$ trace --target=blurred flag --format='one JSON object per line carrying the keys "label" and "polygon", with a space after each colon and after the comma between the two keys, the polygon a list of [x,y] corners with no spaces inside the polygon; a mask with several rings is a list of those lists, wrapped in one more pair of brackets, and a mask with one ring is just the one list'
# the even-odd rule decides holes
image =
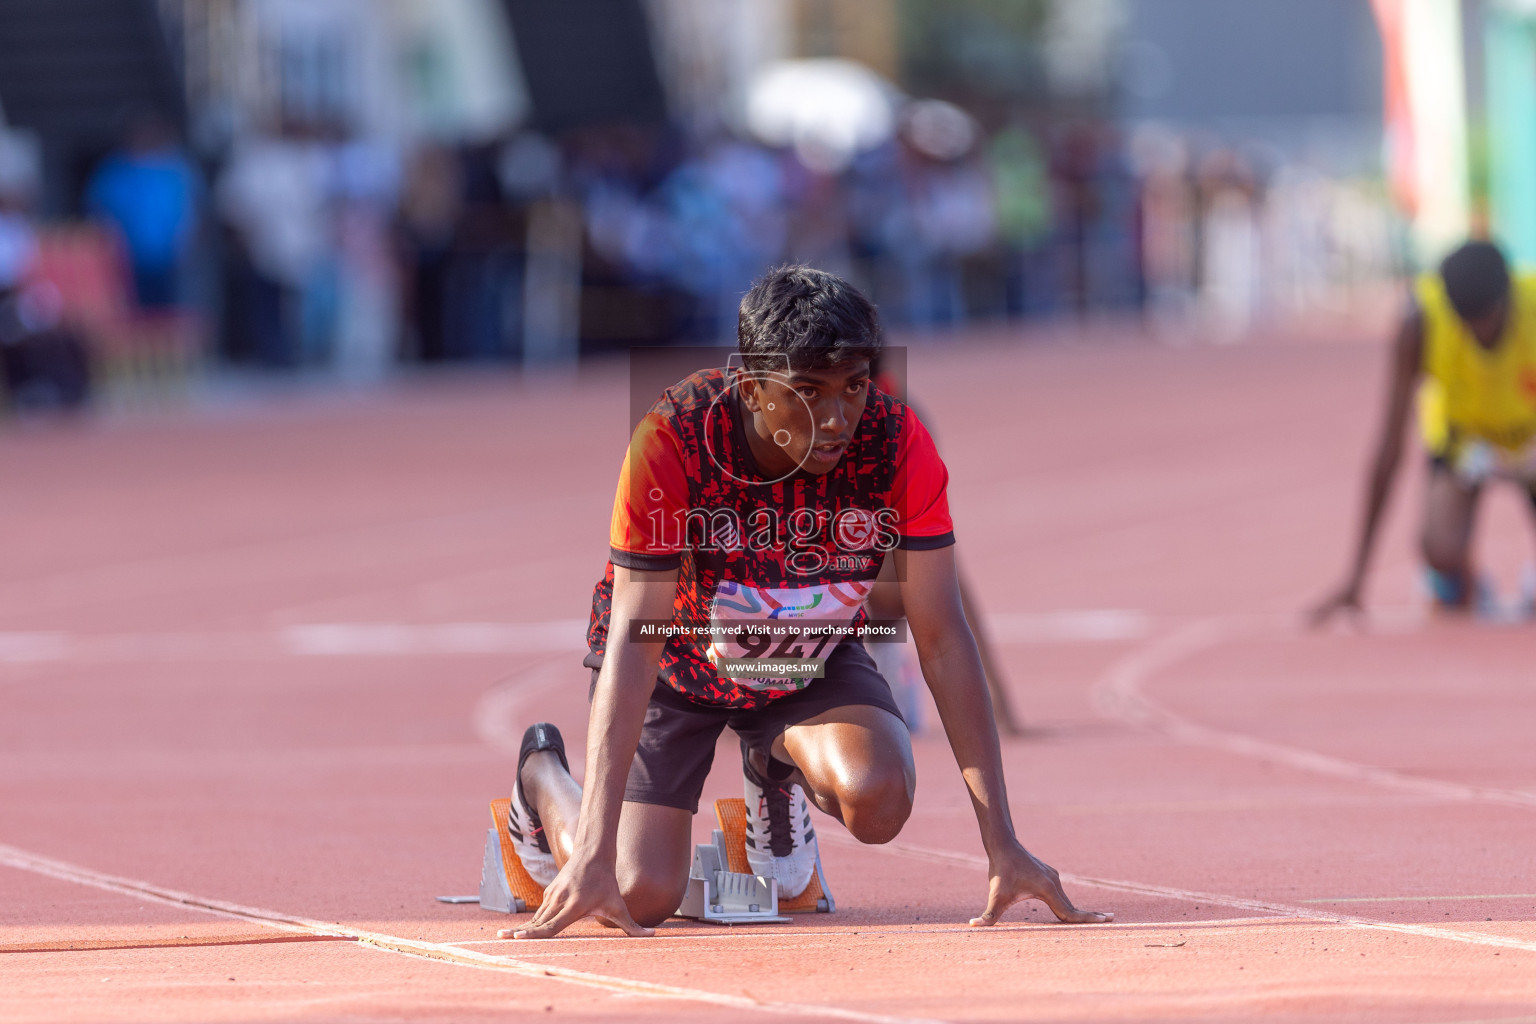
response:
{"label": "blurred flag", "polygon": [[1428,264],[1467,236],[1470,222],[1466,95],[1462,50],[1462,26],[1459,0],[1371,0],[1383,44],[1385,141],[1388,175],[1394,199],[1412,222],[1417,256]]}
{"label": "blurred flag", "polygon": [[1372,6],[1382,41],[1384,86],[1384,142],[1389,185],[1393,199],[1402,210],[1411,215],[1417,210],[1418,200],[1415,175],[1414,137],[1409,105],[1404,49],[1404,0],[1372,0]]}

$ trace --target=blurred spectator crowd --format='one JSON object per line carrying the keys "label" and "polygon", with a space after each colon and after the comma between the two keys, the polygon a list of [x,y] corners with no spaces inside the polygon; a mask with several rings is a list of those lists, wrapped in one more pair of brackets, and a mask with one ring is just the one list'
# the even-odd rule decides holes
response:
{"label": "blurred spectator crowd", "polygon": [[[14,354],[24,338],[75,330],[82,345],[107,351],[374,378],[402,361],[547,360],[638,344],[713,343],[734,336],[736,302],[751,280],[772,264],[802,260],[847,276],[871,292],[888,327],[925,330],[974,321],[1120,315],[1240,331],[1256,317],[1347,301],[1349,288],[1390,275],[1395,253],[1387,204],[1373,183],[1336,178],[1278,159],[1152,129],[1125,136],[1108,123],[1074,122],[1043,128],[1015,122],[990,132],[950,103],[909,103],[889,140],[840,162],[719,132],[702,136],[624,126],[582,129],[556,143],[532,132],[462,145],[426,144],[407,155],[321,124],[280,124],[243,136],[216,167],[198,165],[163,119],[136,117],[119,148],[96,165],[79,203],[95,228],[31,223],[24,160],[0,161],[0,346]],[[7,364],[14,396],[26,368]],[[114,286],[107,263],[122,268],[119,297]]]}

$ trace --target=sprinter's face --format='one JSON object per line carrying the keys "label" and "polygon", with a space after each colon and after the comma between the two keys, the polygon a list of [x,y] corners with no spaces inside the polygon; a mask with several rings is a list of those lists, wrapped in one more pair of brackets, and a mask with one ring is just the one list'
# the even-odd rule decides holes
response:
{"label": "sprinter's face", "polygon": [[1493,309],[1479,317],[1463,319],[1464,323],[1479,345],[1486,349],[1492,349],[1496,346],[1503,334],[1509,318],[1509,300],[1506,294]]}
{"label": "sprinter's face", "polygon": [[741,382],[742,401],[749,415],[748,433],[757,435],[753,450],[762,468],[773,476],[796,467],[820,476],[834,469],[846,452],[864,412],[870,384],[870,361],[859,360],[828,368],[759,375]]}

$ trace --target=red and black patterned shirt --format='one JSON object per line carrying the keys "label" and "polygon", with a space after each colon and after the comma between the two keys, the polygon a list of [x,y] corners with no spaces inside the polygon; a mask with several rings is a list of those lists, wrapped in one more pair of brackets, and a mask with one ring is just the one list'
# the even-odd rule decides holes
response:
{"label": "red and black patterned shirt", "polygon": [[[747,442],[730,372],[718,369],[698,372],[669,388],[637,426],[621,472],[610,531],[610,562],[594,593],[586,665],[600,667],[607,640],[615,564],[638,570],[680,569],[673,622],[744,624],[801,618],[856,627],[864,621],[863,604],[890,548],[935,549],[955,543],[946,495],[947,472],[926,429],[907,405],[872,387],[853,438],[836,468],[821,476],[800,471],[772,480],[760,473]],[[721,659],[743,657],[743,651],[720,639],[670,637],[658,664],[661,681],[697,702],[749,709],[802,688],[809,680],[789,678],[737,678],[720,672]]]}

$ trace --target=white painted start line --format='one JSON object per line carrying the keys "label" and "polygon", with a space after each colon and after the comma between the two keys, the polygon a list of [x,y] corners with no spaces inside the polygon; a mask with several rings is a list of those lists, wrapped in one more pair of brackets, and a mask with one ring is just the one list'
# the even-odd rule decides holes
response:
{"label": "white painted start line", "polygon": [[[1072,884],[1209,905],[1214,905],[1290,918],[1342,925],[1359,929],[1385,931],[1455,942],[1536,952],[1536,942],[1474,932],[1377,920],[1352,915],[1328,913],[1293,904],[1128,881],[1084,876],[1061,872],[1061,880]],[[989,861],[981,855],[916,846],[896,841],[877,848],[881,851],[935,862],[962,865],[986,871]],[[858,845],[853,838],[824,828],[819,834],[841,845]],[[1105,927],[1100,925],[1083,925],[1088,928]]]}
{"label": "white painted start line", "polygon": [[622,996],[637,996],[709,1004],[741,1010],[754,1010],[781,1015],[844,1019],[872,1024],[937,1024],[930,1019],[865,1012],[832,1006],[765,1000],[596,973],[486,953],[456,945],[415,940],[189,894],[142,881],[102,873],[0,844],[0,864],[61,880],[147,901],[249,922],[285,932],[351,938],[365,945],[394,954],[449,963],[454,965],[569,983]]}
{"label": "white painted start line", "polygon": [[[829,1017],[878,1024],[935,1024],[930,1018],[901,1017],[831,1006],[773,1001],[607,975],[475,950],[463,945],[415,940],[191,894],[143,881],[108,874],[0,844],[0,865],[147,901],[253,923],[287,933],[345,937],[388,953],[535,978],[545,978],[622,995],[693,1002],[791,1016]],[[1323,913],[1283,903],[1132,882],[1063,874],[1063,880],[1073,884],[1240,909],[1290,918],[1459,943],[1536,952],[1536,942],[1436,927],[1386,922],[1349,915]],[[894,843],[872,848],[882,853],[988,870],[984,856]],[[860,845],[851,838],[825,830],[823,834],[839,844]],[[1115,924],[1072,926],[1113,929]],[[612,937],[605,941],[651,941]]]}

